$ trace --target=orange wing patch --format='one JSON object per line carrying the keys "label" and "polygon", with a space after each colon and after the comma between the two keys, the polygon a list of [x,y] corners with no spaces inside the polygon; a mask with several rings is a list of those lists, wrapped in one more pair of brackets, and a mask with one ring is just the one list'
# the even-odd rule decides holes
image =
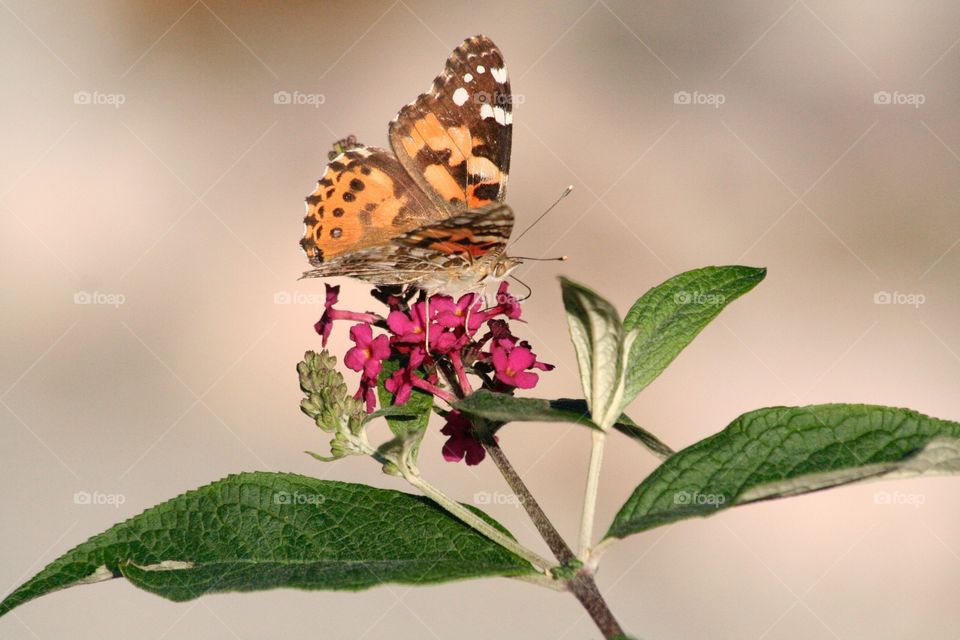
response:
{"label": "orange wing patch", "polygon": [[340,154],[329,163],[315,190],[306,200],[307,214],[304,219],[305,231],[301,246],[311,263],[316,266],[339,255],[354,252],[373,245],[388,243],[392,237],[440,217],[416,197],[416,186],[393,155],[382,149],[357,147]]}
{"label": "orange wing patch", "polygon": [[486,157],[474,155],[472,149],[482,145],[483,141],[472,136],[468,127],[464,125],[445,127],[433,112],[428,112],[421,118],[410,122],[404,135],[398,138],[403,150],[407,156],[421,159],[421,171],[428,185],[445,201],[453,205],[457,209],[480,207],[497,201],[501,185],[507,179],[495,163]]}
{"label": "orange wing patch", "polygon": [[458,170],[462,174],[466,154],[472,148],[470,133],[466,126],[452,127],[445,127],[434,113],[427,113],[424,117],[411,122],[407,130],[407,134],[400,139],[401,145],[408,156],[428,159],[421,169],[425,180],[445,202],[462,205],[466,200],[463,181],[454,176],[453,171]]}

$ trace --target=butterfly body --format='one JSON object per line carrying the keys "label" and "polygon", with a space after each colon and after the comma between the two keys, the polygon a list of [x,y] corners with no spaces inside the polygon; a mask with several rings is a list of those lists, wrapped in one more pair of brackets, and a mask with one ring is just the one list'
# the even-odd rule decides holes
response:
{"label": "butterfly body", "polygon": [[378,285],[412,285],[429,293],[475,291],[506,277],[520,262],[505,255],[514,220],[512,210],[504,203],[509,166],[512,131],[511,94],[502,55],[489,38],[476,35],[456,48],[429,92],[402,108],[388,129],[392,150],[356,144],[341,145],[307,200],[304,237],[300,243],[313,268],[304,277],[350,276]]}

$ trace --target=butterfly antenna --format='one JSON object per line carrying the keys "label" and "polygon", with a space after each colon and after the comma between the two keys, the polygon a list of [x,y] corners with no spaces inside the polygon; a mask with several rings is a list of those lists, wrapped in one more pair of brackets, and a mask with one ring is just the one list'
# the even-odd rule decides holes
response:
{"label": "butterfly antenna", "polygon": [[532,295],[532,288],[524,282],[517,277],[511,274],[509,277],[516,281],[521,285],[527,290],[527,294],[523,297],[518,299],[518,302],[522,302],[528,300]]}
{"label": "butterfly antenna", "polygon": [[513,244],[518,241],[538,223],[567,196],[573,191],[573,185],[569,185],[554,203],[549,207],[539,216],[522,232],[509,243]]}
{"label": "butterfly antenna", "polygon": [[526,261],[565,261],[569,259],[569,256],[563,255],[565,256],[561,256],[549,258],[525,257],[526,256],[512,256],[510,257],[517,260]]}

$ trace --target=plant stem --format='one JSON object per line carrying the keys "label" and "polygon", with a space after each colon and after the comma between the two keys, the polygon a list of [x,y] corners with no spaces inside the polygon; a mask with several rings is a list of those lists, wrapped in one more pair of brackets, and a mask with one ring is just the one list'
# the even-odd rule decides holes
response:
{"label": "plant stem", "polygon": [[584,567],[568,584],[568,588],[583,606],[591,617],[598,628],[603,634],[605,639],[610,640],[625,636],[624,632],[603,598],[593,578],[592,573]]}
{"label": "plant stem", "polygon": [[553,564],[533,551],[525,547],[495,528],[463,505],[447,496],[438,489],[426,481],[417,473],[401,462],[398,466],[405,479],[424,494],[450,513],[480,533],[526,560],[539,570],[545,572]]}
{"label": "plant stem", "polygon": [[530,574],[532,575],[524,575],[512,576],[513,579],[549,589],[554,591],[563,592],[569,591],[567,581],[555,579],[551,576]]}
{"label": "plant stem", "polygon": [[449,404],[456,402],[456,397],[445,390],[440,388],[413,374],[411,382],[411,386],[441,398]]}
{"label": "plant stem", "polygon": [[450,359],[456,373],[460,389],[460,395],[463,396],[471,394],[473,390],[467,377],[466,374],[461,356],[457,350],[450,353]]}
{"label": "plant stem", "polygon": [[603,431],[592,431],[592,446],[585,492],[581,523],[579,545],[580,559],[586,562],[591,546],[596,504],[599,486],[599,481],[606,435]]}
{"label": "plant stem", "polygon": [[[577,557],[549,519],[510,462],[492,434],[486,434],[481,439],[484,449],[493,460],[511,489],[521,502],[538,531],[558,561],[567,566],[578,561]],[[572,579],[564,580],[546,576],[529,576],[528,582],[555,589],[564,584],[586,610],[606,640],[612,640],[626,636],[603,598],[593,577],[593,567],[584,566]],[[585,545],[582,555],[586,556],[589,550],[605,433],[601,432],[594,434],[587,488],[587,498],[584,509],[584,517],[589,512],[589,523],[586,527],[585,538],[581,527],[581,544]],[[488,528],[492,528],[459,504],[451,500],[416,476],[417,480],[447,501],[449,505],[409,478],[410,482],[449,511],[485,535],[532,562],[537,567],[546,570],[550,564],[532,551],[507,538],[509,545],[478,527],[450,508],[455,507],[468,513]],[[459,398],[464,396],[464,382],[445,367],[438,367]],[[530,553],[541,561],[533,560],[522,552]],[[505,536],[494,530],[501,538]],[[407,471],[401,468],[406,478]]]}
{"label": "plant stem", "polygon": [[545,541],[553,554],[562,565],[576,559],[576,556],[546,515],[521,478],[516,472],[500,446],[493,438],[484,438],[483,446],[487,453],[492,458],[511,489],[521,502],[538,531]]}
{"label": "plant stem", "polygon": [[[541,535],[559,562],[564,565],[577,561],[576,556],[538,504],[521,478],[512,466],[499,444],[491,436],[483,440],[483,446],[498,467],[510,487],[520,500]],[[566,581],[566,589],[572,593],[586,610],[606,639],[610,640],[624,636],[624,632],[603,598],[596,584],[590,567],[583,567],[574,577]],[[543,580],[529,580],[544,587]],[[599,465],[597,465],[597,475],[599,475]],[[600,446],[602,455],[602,439]]]}

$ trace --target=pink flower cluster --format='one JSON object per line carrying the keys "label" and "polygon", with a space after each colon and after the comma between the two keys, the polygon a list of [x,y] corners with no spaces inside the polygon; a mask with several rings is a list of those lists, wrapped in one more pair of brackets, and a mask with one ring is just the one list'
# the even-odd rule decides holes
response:
{"label": "pink flower cluster", "polygon": [[[534,370],[549,371],[552,365],[538,361],[529,344],[513,336],[507,320],[520,319],[521,310],[517,300],[510,295],[506,281],[498,289],[497,304],[485,310],[479,296],[471,292],[455,300],[449,296],[438,294],[409,305],[402,296],[381,295],[390,309],[386,319],[372,313],[360,313],[336,309],[340,287],[326,285],[325,311],[315,326],[325,348],[335,320],[348,320],[356,323],[349,329],[353,344],[342,360],[347,367],[361,374],[356,397],[364,400],[368,413],[375,411],[377,400],[377,385],[383,371],[383,361],[396,361],[399,366],[382,384],[394,397],[394,404],[402,405],[408,401],[415,388],[452,404],[473,391],[470,374],[480,380],[482,388],[504,393],[533,388],[540,378]],[[471,423],[455,409],[446,413],[446,423],[441,432],[449,437],[443,448],[443,457],[449,461],[465,460],[468,465],[478,464],[485,456],[483,446],[473,437]],[[383,329],[387,332],[374,336],[374,328]]]}

